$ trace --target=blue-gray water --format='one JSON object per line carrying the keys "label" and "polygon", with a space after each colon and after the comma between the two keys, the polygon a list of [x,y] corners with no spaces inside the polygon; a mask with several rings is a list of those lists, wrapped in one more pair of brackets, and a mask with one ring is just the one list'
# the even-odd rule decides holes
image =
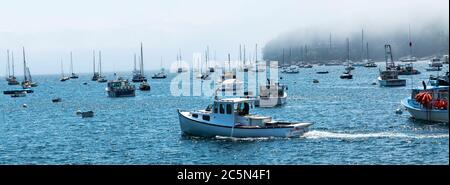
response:
{"label": "blue-gray water", "polygon": [[[425,62],[416,65],[423,74],[412,76],[401,76],[407,80],[407,87],[385,88],[370,84],[377,81],[378,68],[357,67],[353,72],[355,78],[351,80],[338,79],[344,66],[321,66],[310,69],[301,69],[300,74],[282,74],[283,78],[282,82],[289,86],[289,99],[286,105],[278,108],[256,109],[257,113],[272,116],[277,119],[287,120],[310,121],[315,123],[309,132],[300,138],[267,138],[245,139],[220,138],[208,139],[181,136],[176,109],[203,109],[211,101],[211,97],[180,97],[170,96],[169,84],[174,74],[163,80],[149,80],[152,87],[150,92],[138,92],[134,98],[108,98],[105,91],[106,85],[90,81],[91,74],[80,75],[80,79],[59,82],[59,75],[47,76],[32,76],[40,85],[34,88],[35,92],[22,98],[12,98],[3,94],[0,99],[1,104],[0,127],[0,164],[449,164],[449,139],[448,124],[429,124],[411,119],[406,111],[401,115],[394,114],[395,109],[399,108],[400,100],[410,94],[412,78],[417,86],[430,75],[437,72],[425,72]],[[95,114],[94,118],[82,119],[74,113],[78,110],[93,110]],[[4,90],[13,88],[2,79],[0,89]],[[53,97],[62,97],[62,103],[51,103]],[[314,74],[320,70],[329,70],[330,74]],[[318,79],[321,83],[313,84],[312,79]],[[22,108],[23,103],[28,104],[28,108]],[[88,81],[88,85],[81,84]]]}

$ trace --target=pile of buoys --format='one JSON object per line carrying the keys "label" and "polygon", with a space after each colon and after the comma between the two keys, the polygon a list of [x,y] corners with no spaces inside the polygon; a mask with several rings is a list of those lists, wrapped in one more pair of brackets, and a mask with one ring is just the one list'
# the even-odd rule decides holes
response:
{"label": "pile of buoys", "polygon": [[421,104],[425,107],[429,107],[430,103],[432,99],[432,95],[428,92],[420,92],[422,93],[418,93],[415,97],[415,100]]}
{"label": "pile of buoys", "polygon": [[448,102],[447,101],[442,99],[440,99],[436,100],[433,104],[433,106],[437,108],[438,109],[447,109],[448,105]]}

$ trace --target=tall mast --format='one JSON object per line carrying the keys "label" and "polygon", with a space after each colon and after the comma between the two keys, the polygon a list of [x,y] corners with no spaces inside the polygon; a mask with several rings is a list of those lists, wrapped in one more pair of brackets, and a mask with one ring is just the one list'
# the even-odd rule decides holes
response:
{"label": "tall mast", "polygon": [[101,49],[99,52],[99,76],[101,77],[102,76],[102,72],[101,61]]}
{"label": "tall mast", "polygon": [[258,62],[257,55],[258,57],[257,53],[258,49],[257,50],[258,47],[256,43],[255,46],[255,60],[256,64]]}
{"label": "tall mast", "polygon": [[246,53],[245,44],[243,47],[243,60],[245,66],[246,63]]}
{"label": "tall mast", "polygon": [[282,63],[284,66],[285,62],[285,52],[283,47],[282,52]]}
{"label": "tall mast", "polygon": [[362,28],[362,30],[361,34],[362,32],[361,37],[361,60],[363,60],[364,50],[364,31]]}
{"label": "tall mast", "polygon": [[367,41],[366,46],[366,55],[368,61],[369,59],[369,45]]}
{"label": "tall mast", "polygon": [[61,77],[63,78],[64,77],[63,64],[63,60],[62,59],[60,60],[61,66]]}
{"label": "tall mast", "polygon": [[134,68],[133,72],[136,72],[137,68],[136,70],[136,52],[134,55]]}
{"label": "tall mast", "polygon": [[292,64],[292,49],[290,46],[289,51],[289,64]]}
{"label": "tall mast", "polygon": [[27,80],[26,70],[26,66],[25,51],[23,46],[23,60],[24,64],[23,62],[24,68],[24,80],[25,82],[29,80]]}
{"label": "tall mast", "polygon": [[8,75],[7,78],[9,78],[11,76],[10,71],[10,63],[9,58],[10,60],[9,51],[8,49],[7,51],[7,72],[8,70],[7,75]]}
{"label": "tall mast", "polygon": [[14,78],[15,74],[14,60],[14,56],[12,51],[11,50],[11,54],[12,66],[12,75]]}
{"label": "tall mast", "polygon": [[347,43],[347,62],[350,62],[350,52],[349,39],[348,38],[346,39]]}
{"label": "tall mast", "polygon": [[241,64],[242,60],[242,52],[241,43],[239,46],[239,61]]}
{"label": "tall mast", "polygon": [[140,68],[140,72],[142,76],[144,75],[143,62],[143,45],[141,41],[141,50],[140,48],[141,52],[141,59]]}
{"label": "tall mast", "polygon": [[71,74],[73,74],[73,63],[72,52],[70,52],[70,58],[71,66],[70,71],[71,69]]}
{"label": "tall mast", "polygon": [[230,58],[230,54],[228,52],[228,59],[229,71],[231,71],[231,68],[230,61],[231,63]]}
{"label": "tall mast", "polygon": [[95,68],[95,50],[93,50],[93,73],[95,74],[96,73]]}

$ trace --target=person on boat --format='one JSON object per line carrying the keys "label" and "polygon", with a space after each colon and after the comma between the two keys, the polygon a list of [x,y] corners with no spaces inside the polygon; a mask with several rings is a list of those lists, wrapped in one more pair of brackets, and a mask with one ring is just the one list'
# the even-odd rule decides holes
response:
{"label": "person on boat", "polygon": [[426,85],[425,81],[422,81],[422,84],[424,88],[425,91],[426,89]]}

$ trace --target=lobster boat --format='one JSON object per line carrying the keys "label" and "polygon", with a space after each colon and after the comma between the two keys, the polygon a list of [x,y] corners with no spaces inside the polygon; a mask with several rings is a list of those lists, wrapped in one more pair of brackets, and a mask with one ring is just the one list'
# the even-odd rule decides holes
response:
{"label": "lobster boat", "polygon": [[423,87],[419,87],[412,90],[411,96],[406,98],[401,101],[401,103],[411,115],[415,119],[430,121],[435,122],[443,122],[448,123],[449,119],[448,108],[449,110],[448,99],[449,99],[448,92],[449,89],[448,86],[441,85],[434,80],[430,80],[428,84],[431,86],[427,88],[427,85],[423,81]]}
{"label": "lobster boat", "polygon": [[255,100],[246,98],[233,98],[217,99],[217,96],[213,104],[208,106],[205,110],[192,111],[178,110],[178,113],[181,130],[183,134],[204,137],[213,137],[217,136],[232,137],[236,137],[240,138],[245,137],[298,137],[309,130],[307,129],[314,123],[274,121],[271,117],[249,114]]}

